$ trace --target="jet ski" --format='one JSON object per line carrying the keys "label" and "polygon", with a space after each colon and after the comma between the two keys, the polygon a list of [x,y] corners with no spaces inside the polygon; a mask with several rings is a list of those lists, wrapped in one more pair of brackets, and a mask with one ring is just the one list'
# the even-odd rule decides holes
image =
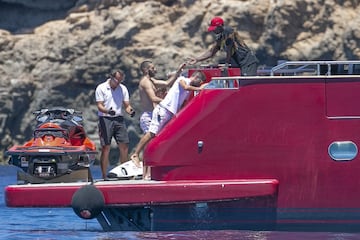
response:
{"label": "jet ski", "polygon": [[59,107],[48,109],[43,109],[33,112],[37,123],[33,133],[33,138],[22,145],[16,145],[9,148],[6,153],[9,157],[9,164],[19,167],[22,170],[17,173],[18,184],[37,183],[48,183],[90,181],[92,180],[91,173],[89,168],[95,159],[97,153],[95,143],[88,138],[83,127],[83,122],[82,113],[73,109],[68,109]]}

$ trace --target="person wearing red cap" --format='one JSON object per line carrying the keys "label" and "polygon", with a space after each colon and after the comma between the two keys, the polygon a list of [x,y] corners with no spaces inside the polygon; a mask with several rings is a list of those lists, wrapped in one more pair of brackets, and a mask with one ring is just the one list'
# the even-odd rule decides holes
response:
{"label": "person wearing red cap", "polygon": [[220,17],[214,17],[211,21],[208,28],[208,32],[213,32],[216,36],[216,42],[210,49],[199,56],[194,58],[189,58],[189,64],[195,64],[198,62],[211,58],[220,50],[226,51],[226,61],[225,63],[226,69],[230,63],[234,67],[239,67],[241,70],[241,74],[245,76],[252,76],[256,75],[257,71],[258,60],[253,52],[245,43],[240,37],[239,35],[233,28],[224,26],[224,20]]}

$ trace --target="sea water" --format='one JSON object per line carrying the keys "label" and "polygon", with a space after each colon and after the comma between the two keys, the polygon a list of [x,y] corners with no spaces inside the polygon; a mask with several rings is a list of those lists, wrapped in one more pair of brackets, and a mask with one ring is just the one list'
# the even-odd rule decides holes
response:
{"label": "sea water", "polygon": [[[192,239],[215,240],[238,240],[242,239],[267,240],[292,239],[296,240],[329,239],[335,240],[356,239],[360,239],[360,233],[338,233],[316,232],[287,232],[265,231],[243,231],[233,230],[211,231],[191,231],[169,232],[104,232],[96,220],[84,220],[77,217],[71,208],[10,208],[5,206],[4,189],[7,185],[16,184],[16,167],[5,165],[0,165],[0,239],[37,239],[41,240],[62,239],[85,239],[110,240],[114,239],[135,240],[150,240],[154,239],[169,240],[183,240]],[[96,166],[92,168],[92,172],[95,178],[100,176],[100,169]]]}

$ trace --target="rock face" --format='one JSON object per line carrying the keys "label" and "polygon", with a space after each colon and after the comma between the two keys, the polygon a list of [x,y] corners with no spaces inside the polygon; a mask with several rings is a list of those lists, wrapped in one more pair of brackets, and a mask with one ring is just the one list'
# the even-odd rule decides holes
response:
{"label": "rock face", "polygon": [[[37,0],[0,0],[0,135],[2,152],[15,143],[22,143],[31,136],[34,125],[32,112],[37,109],[54,106],[68,107],[83,111],[87,132],[94,141],[98,142],[97,129],[97,111],[94,98],[94,90],[99,83],[105,80],[107,74],[116,69],[123,69],[127,75],[125,83],[128,87],[131,95],[131,102],[139,114],[133,119],[127,118],[132,148],[141,134],[137,120],[141,111],[138,105],[137,83],[140,77],[138,66],[144,59],[152,59],[158,67],[159,78],[164,78],[165,73],[176,68],[187,57],[199,54],[211,44],[213,38],[206,30],[209,20],[216,15],[222,16],[227,24],[236,28],[249,46],[254,49],[261,63],[265,65],[274,65],[280,59],[299,60],[357,60],[360,56],[360,5],[357,0],[295,0],[291,1],[269,0],[229,0],[225,1],[203,0],[166,0],[151,1],[131,0],[65,0],[59,1]],[[207,61],[215,63],[223,59],[224,54],[218,54],[214,59]]]}

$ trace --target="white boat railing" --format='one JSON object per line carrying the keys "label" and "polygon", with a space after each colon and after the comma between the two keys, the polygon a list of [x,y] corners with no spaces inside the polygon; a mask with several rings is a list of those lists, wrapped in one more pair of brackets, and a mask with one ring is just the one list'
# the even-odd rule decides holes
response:
{"label": "white boat railing", "polygon": [[[334,75],[349,75],[360,74],[360,61],[356,60],[352,61],[345,60],[347,61],[287,61],[280,64],[270,69],[269,74],[270,76],[281,75],[329,75],[327,76]],[[259,73],[263,73],[267,72],[260,69]]]}
{"label": "white boat railing", "polygon": [[360,61],[354,60],[356,61],[289,61],[283,62],[276,66],[271,68],[259,68],[257,76],[233,76],[229,77],[225,76],[219,77],[213,77],[206,88],[209,89],[233,89],[239,87],[239,83],[243,77],[247,79],[252,78],[258,79],[260,77],[264,77],[268,76],[275,77],[298,76],[315,76],[348,75],[360,75]]}

